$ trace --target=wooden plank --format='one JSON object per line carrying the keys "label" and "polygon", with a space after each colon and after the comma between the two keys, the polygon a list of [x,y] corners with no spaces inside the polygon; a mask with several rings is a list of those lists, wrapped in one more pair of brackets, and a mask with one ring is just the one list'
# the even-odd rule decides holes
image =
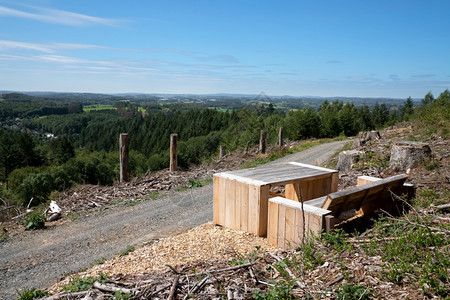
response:
{"label": "wooden plank", "polygon": [[297,245],[301,245],[303,236],[303,215],[301,210],[300,209],[296,209],[295,212],[295,234],[294,241]]}
{"label": "wooden plank", "polygon": [[306,204],[320,208],[322,207],[322,205],[327,197],[328,196],[322,196],[324,197],[320,197],[310,200],[303,202]]}
{"label": "wooden plank", "polygon": [[220,177],[215,175],[213,177],[213,221],[215,224],[219,224],[220,214],[219,204],[220,198],[219,187]]}
{"label": "wooden plank", "polygon": [[361,186],[375,181],[382,180],[381,178],[378,178],[370,176],[360,176],[358,177],[357,178],[357,186]]}
{"label": "wooden plank", "polygon": [[285,249],[285,232],[286,220],[285,216],[286,206],[280,205],[279,204],[278,211],[278,225],[277,246],[280,248]]}
{"label": "wooden plank", "polygon": [[242,205],[241,190],[240,192],[241,187],[241,183],[236,181],[235,182],[235,209],[233,225],[234,226],[233,228],[237,230],[241,230],[241,221]]}
{"label": "wooden plank", "polygon": [[338,191],[338,185],[339,177],[339,173],[337,172],[332,174],[332,178],[330,190],[330,193],[333,193]]}
{"label": "wooden plank", "polygon": [[248,207],[249,212],[248,217],[248,232],[258,235],[259,227],[259,211],[260,207],[259,202],[259,193],[260,187],[258,186],[253,185],[249,185]]}
{"label": "wooden plank", "polygon": [[249,208],[249,185],[241,182],[237,182],[236,184],[237,190],[236,194],[240,199],[240,230],[244,231],[248,231]]}
{"label": "wooden plank", "polygon": [[261,237],[263,237],[267,236],[267,231],[268,209],[268,204],[270,185],[265,185],[267,186],[261,186],[259,190],[259,206],[260,204],[259,211],[259,229],[257,235]]}
{"label": "wooden plank", "polygon": [[294,248],[299,245],[295,243],[295,213],[295,209],[291,207],[286,207],[285,210],[285,247],[290,249]]}
{"label": "wooden plank", "polygon": [[268,227],[267,231],[268,231],[267,235],[269,244],[277,246],[278,242],[278,210],[279,204],[271,201],[269,201],[269,210]]}
{"label": "wooden plank", "polygon": [[219,185],[219,211],[218,224],[225,226],[226,205],[226,193],[225,195],[226,187],[226,183],[228,180],[224,178],[220,178]]}
{"label": "wooden plank", "polygon": [[300,201],[300,188],[299,183],[291,183],[285,185],[285,197],[288,199],[295,201]]}
{"label": "wooden plank", "polygon": [[225,222],[225,226],[229,228],[236,229],[234,222],[235,220],[236,197],[236,191],[235,187],[236,185],[236,181],[234,180],[228,180],[227,179],[225,188],[226,188],[225,192],[226,206]]}

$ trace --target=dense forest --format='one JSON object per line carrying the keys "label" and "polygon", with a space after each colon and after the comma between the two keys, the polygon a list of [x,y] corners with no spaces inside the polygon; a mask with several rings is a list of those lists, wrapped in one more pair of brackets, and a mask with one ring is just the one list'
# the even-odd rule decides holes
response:
{"label": "dense forest", "polygon": [[[179,134],[179,165],[183,168],[206,162],[216,155],[221,144],[231,151],[258,143],[260,130],[267,130],[269,143],[275,143],[279,128],[283,126],[288,140],[301,140],[311,138],[324,138],[356,135],[359,131],[377,129],[407,120],[419,112],[434,110],[448,114],[450,94],[447,89],[436,100],[430,92],[422,100],[422,105],[416,107],[410,97],[399,106],[391,106],[385,103],[375,103],[372,107],[365,103],[358,106],[350,102],[336,101],[323,101],[317,109],[311,107],[288,110],[279,109],[271,103],[246,105],[238,109],[228,109],[176,103],[161,104],[156,102],[138,103],[130,101],[117,101],[112,105],[84,106],[70,98],[59,102],[34,96],[24,97],[19,94],[5,94],[0,103],[0,194],[19,203],[27,203],[32,196],[39,202],[47,200],[53,191],[61,191],[74,185],[83,183],[109,185],[117,181],[119,172],[118,141],[120,133],[128,132],[130,144],[130,168],[134,176],[139,176],[149,171],[168,167],[169,155],[169,137],[172,132]],[[50,138],[43,133],[50,133],[58,138]]]}

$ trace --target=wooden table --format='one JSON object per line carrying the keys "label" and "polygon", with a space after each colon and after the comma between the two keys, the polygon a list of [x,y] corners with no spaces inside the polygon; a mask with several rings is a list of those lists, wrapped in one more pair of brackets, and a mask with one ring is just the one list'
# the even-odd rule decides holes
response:
{"label": "wooden table", "polygon": [[268,206],[268,200],[270,196],[270,187],[285,185],[285,197],[297,201],[305,201],[324,196],[337,190],[338,182],[338,171],[295,162],[289,162],[262,166],[254,168],[218,173],[213,176],[214,200],[214,222],[229,228],[249,232],[261,236],[266,236],[267,232]]}

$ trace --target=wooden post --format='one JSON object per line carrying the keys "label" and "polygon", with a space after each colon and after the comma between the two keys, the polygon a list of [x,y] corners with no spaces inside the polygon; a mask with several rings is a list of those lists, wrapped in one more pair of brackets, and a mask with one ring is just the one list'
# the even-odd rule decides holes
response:
{"label": "wooden post", "polygon": [[278,145],[279,147],[283,147],[283,127],[281,127],[279,128],[278,141]]}
{"label": "wooden post", "polygon": [[128,135],[127,133],[123,133],[121,134],[120,135],[119,143],[120,153],[120,182],[128,182],[129,180],[129,150],[128,139]]}
{"label": "wooden post", "polygon": [[219,159],[221,159],[226,155],[225,152],[226,152],[226,148],[223,144],[222,146],[221,144],[220,149]]}
{"label": "wooden post", "polygon": [[260,135],[260,140],[259,149],[261,154],[265,154],[266,152],[266,135],[267,135],[265,130],[261,130]]}
{"label": "wooden post", "polygon": [[176,171],[177,169],[177,148],[178,134],[171,134],[170,137],[170,171]]}

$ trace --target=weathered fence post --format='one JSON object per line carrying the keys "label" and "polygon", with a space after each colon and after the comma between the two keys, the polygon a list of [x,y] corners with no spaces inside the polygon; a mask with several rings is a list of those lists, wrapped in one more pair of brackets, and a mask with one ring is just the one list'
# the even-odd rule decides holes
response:
{"label": "weathered fence post", "polygon": [[223,144],[222,146],[221,144],[220,149],[219,159],[222,159],[226,154],[226,148]]}
{"label": "weathered fence post", "polygon": [[279,128],[278,139],[278,145],[279,147],[283,147],[283,127],[281,127]]}
{"label": "weathered fence post", "polygon": [[265,130],[261,130],[260,135],[260,142],[259,149],[261,154],[265,154],[266,150],[266,135],[267,135]]}
{"label": "weathered fence post", "polygon": [[126,133],[122,133],[121,132],[119,141],[120,155],[120,182],[128,182],[129,180],[129,151],[128,138],[128,134]]}
{"label": "weathered fence post", "polygon": [[176,171],[177,169],[177,148],[178,134],[171,134],[170,137],[170,171]]}

